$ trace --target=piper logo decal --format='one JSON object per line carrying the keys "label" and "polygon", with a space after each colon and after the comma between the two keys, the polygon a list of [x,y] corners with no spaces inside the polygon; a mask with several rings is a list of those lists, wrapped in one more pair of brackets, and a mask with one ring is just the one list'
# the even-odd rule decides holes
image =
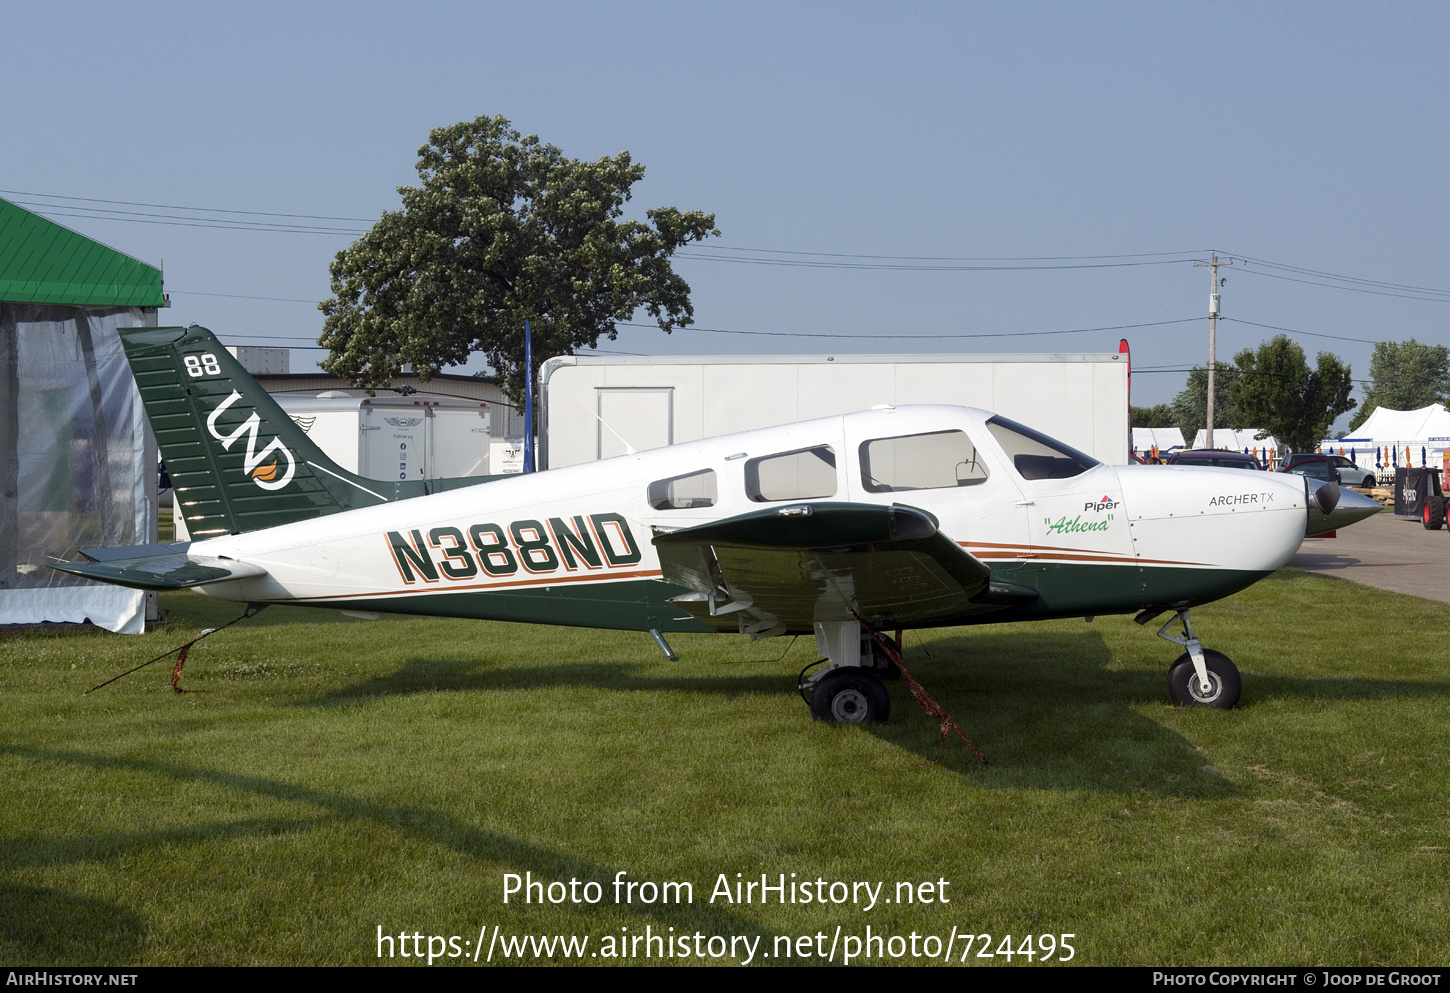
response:
{"label": "piper logo decal", "polygon": [[1095,513],[1101,513],[1102,511],[1115,509],[1118,505],[1118,501],[1113,500],[1109,495],[1105,495],[1099,501],[1087,501],[1084,506],[1084,512],[1091,511]]}
{"label": "piper logo decal", "polygon": [[[242,397],[235,389],[207,418],[207,431],[228,451],[245,434],[247,439],[243,469],[258,487],[271,491],[282,489],[292,480],[295,472],[295,461],[292,454],[276,437],[258,452],[256,448],[257,434],[261,424],[259,415],[255,411],[239,426],[229,434],[223,434],[216,423],[222,414]],[[284,456],[287,468],[279,476],[280,460]],[[263,464],[270,454],[271,461]]]}

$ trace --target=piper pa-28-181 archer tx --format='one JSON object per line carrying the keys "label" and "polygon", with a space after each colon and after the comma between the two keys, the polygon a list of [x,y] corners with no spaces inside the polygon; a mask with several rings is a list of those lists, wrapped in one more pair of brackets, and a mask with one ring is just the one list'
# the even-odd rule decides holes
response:
{"label": "piper pa-28-181 archer tx", "polygon": [[331,462],[203,327],[126,329],[120,333],[192,541],[82,552],[86,560],[54,567],[77,575],[151,591],[189,588],[226,600],[649,631],[668,657],[668,632],[741,632],[756,638],[812,632],[827,663],[804,684],[816,718],[846,722],[886,720],[890,699],[877,673],[889,664],[880,631],[1134,612],[1141,624],[1172,611],[1158,635],[1186,649],[1168,671],[1173,703],[1230,708],[1240,695],[1240,676],[1228,657],[1202,648],[1190,625],[1190,609],[1237,592],[1286,564],[1305,537],[1348,525],[1381,509],[1373,500],[1303,477],[1207,468],[1109,466],[1018,423],[980,410],[945,405],[883,408],[732,434],[534,474],[471,479],[383,482],[353,475]]}

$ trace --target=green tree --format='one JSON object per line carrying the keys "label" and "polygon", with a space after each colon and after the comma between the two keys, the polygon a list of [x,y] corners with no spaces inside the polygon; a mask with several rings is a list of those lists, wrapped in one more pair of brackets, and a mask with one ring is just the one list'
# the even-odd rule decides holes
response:
{"label": "green tree", "polygon": [[[1185,389],[1176,396],[1172,404],[1173,422],[1182,432],[1186,444],[1192,445],[1198,432],[1206,427],[1207,367],[1195,367],[1190,370]],[[1217,362],[1215,372],[1215,428],[1223,428],[1244,426],[1232,401],[1231,391],[1239,376],[1239,371],[1231,365]]]}
{"label": "green tree", "polygon": [[1359,410],[1350,423],[1350,431],[1357,429],[1378,406],[1392,410],[1413,410],[1439,403],[1444,404],[1447,398],[1447,380],[1450,376],[1450,349],[1443,345],[1421,344],[1413,338],[1405,342],[1376,342],[1371,362],[1370,371],[1373,382]]}
{"label": "green tree", "polygon": [[505,389],[516,396],[522,393],[525,319],[531,322],[535,361],[616,337],[615,321],[628,319],[643,306],[665,333],[693,322],[688,284],[671,270],[670,257],[679,247],[718,233],[713,214],[664,207],[645,211],[649,223],[621,219],[623,206],[645,171],[625,152],[593,162],[570,159],[535,136],[522,137],[504,117],[481,118],[431,131],[417,163],[421,187],[400,187],[402,209],[385,213],[366,235],[337,255],[330,268],[333,297],[319,305],[326,318],[319,344],[331,350],[322,367],[361,386],[383,386],[409,362],[423,379],[480,351],[500,374]]}
{"label": "green tree", "polygon": [[1152,407],[1130,407],[1130,417],[1133,426],[1146,428],[1171,427],[1176,425],[1171,405],[1165,403],[1156,405]]}
{"label": "green tree", "polygon": [[1309,451],[1325,437],[1333,420],[1357,405],[1349,396],[1353,385],[1350,368],[1331,353],[1319,352],[1315,370],[1309,368],[1303,349],[1285,335],[1280,335],[1261,345],[1257,351],[1245,349],[1234,358],[1241,375],[1232,392],[1234,403],[1246,424],[1266,432],[1294,451]]}

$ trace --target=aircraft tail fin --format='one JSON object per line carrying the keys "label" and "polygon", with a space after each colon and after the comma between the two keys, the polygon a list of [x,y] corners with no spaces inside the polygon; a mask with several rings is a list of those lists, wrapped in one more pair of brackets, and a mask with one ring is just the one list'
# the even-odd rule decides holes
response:
{"label": "aircraft tail fin", "polygon": [[422,494],[426,490],[418,483],[389,483],[360,477],[337,466],[255,381],[209,330],[196,326],[122,329],[121,338],[191,538],[198,539],[271,527]]}

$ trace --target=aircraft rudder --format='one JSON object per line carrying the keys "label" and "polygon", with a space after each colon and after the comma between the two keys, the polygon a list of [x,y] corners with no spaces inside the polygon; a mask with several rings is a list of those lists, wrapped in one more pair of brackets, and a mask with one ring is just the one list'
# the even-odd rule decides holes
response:
{"label": "aircraft rudder", "polygon": [[193,539],[256,530],[387,501],[394,497],[377,482],[360,478],[335,465],[209,330],[195,325],[185,328],[134,328],[120,333],[149,420]]}

